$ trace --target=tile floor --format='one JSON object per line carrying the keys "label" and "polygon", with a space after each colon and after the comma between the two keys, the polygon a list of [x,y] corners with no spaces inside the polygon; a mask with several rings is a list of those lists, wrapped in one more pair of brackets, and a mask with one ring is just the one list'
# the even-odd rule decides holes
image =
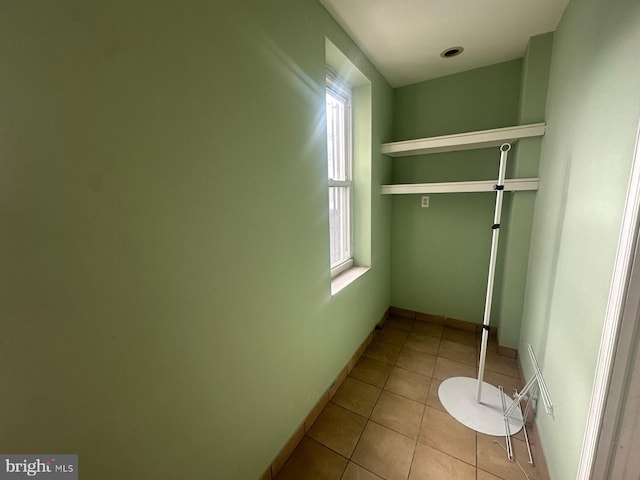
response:
{"label": "tile floor", "polygon": [[[475,432],[460,423],[448,414],[439,401],[437,392],[441,381],[452,376],[475,376],[480,347],[479,337],[476,333],[399,317],[390,317],[277,476],[276,480],[374,480],[378,479],[399,480],[547,480],[542,468],[530,465],[522,431],[512,438],[517,462],[508,462],[502,437],[494,437]],[[498,355],[496,343],[492,341],[489,346],[486,362],[485,381],[502,386],[509,393],[522,386],[516,361]],[[538,454],[535,443],[532,447],[535,462]]]}

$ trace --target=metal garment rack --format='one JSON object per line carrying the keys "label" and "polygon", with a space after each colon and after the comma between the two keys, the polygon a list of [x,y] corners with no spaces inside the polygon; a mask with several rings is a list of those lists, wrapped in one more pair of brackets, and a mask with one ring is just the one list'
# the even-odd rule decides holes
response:
{"label": "metal garment rack", "polygon": [[[530,443],[526,427],[526,420],[530,412],[533,405],[533,400],[538,392],[542,400],[546,413],[553,416],[553,407],[549,393],[537,360],[530,344],[527,344],[528,351],[534,370],[534,374],[525,385],[520,392],[515,392],[511,405],[507,408],[503,398],[503,414],[505,430],[505,436],[507,456],[510,461],[513,461],[513,451],[511,439],[510,424],[508,420],[513,412],[519,405],[522,400],[526,398],[527,402],[525,407],[523,428],[529,458],[528,463],[533,465],[533,461]],[[500,391],[503,391],[500,385]]]}
{"label": "metal garment rack", "polygon": [[[536,124],[512,127],[383,144],[380,149],[383,154],[395,157],[499,146],[501,154],[498,181],[484,181],[436,183],[381,186],[381,194],[451,193],[464,192],[485,192],[496,191],[496,204],[492,229],[492,243],[482,330],[482,342],[478,378],[452,377],[442,382],[438,391],[439,398],[445,409],[462,424],[476,431],[494,436],[506,436],[508,458],[513,461],[513,452],[510,437],[524,427],[525,419],[532,408],[533,388],[542,392],[546,408],[552,409],[547,390],[532,350],[530,352],[536,373],[520,393],[516,391],[514,400],[505,395],[502,387],[497,387],[483,381],[489,333],[489,325],[495,273],[503,195],[505,191],[515,191],[538,190],[538,178],[505,180],[507,158],[511,143],[521,138],[543,136],[545,131],[545,123]],[[526,412],[523,419],[520,403],[525,396],[527,400]],[[527,433],[525,428],[530,462],[533,462]]]}
{"label": "metal garment rack", "polygon": [[480,361],[478,375],[477,393],[476,398],[477,402],[481,403],[481,397],[488,339],[490,327],[489,327],[493,294],[493,290],[495,274],[500,226],[506,170],[507,156],[511,148],[510,143],[506,143],[500,146],[500,160],[498,181],[495,187],[496,193],[496,200],[494,214],[494,221],[492,225],[492,238],[489,269],[484,312]]}
{"label": "metal garment rack", "polygon": [[[495,436],[505,436],[506,447],[508,460],[513,461],[513,448],[510,436],[523,429],[529,456],[529,463],[533,464],[530,443],[524,422],[532,409],[534,393],[539,391],[548,414],[553,412],[550,397],[536,358],[530,345],[527,346],[535,374],[526,384],[521,392],[516,391],[513,400],[505,394],[502,386],[496,387],[483,381],[487,351],[497,255],[507,159],[511,146],[508,142],[500,146],[500,163],[497,183],[494,188],[496,195],[490,259],[482,331],[481,349],[477,380],[466,377],[451,377],[441,383],[438,393],[442,404],[451,415],[467,427],[479,432]],[[526,398],[527,402],[523,416],[519,403]],[[509,399],[511,403],[507,406]]]}
{"label": "metal garment rack", "polygon": [[517,433],[523,426],[524,422],[519,405],[509,410],[509,415],[505,416],[507,399],[502,389],[483,381],[490,326],[491,307],[492,303],[502,207],[507,159],[511,147],[510,143],[503,143],[500,147],[500,162],[497,183],[494,187],[496,198],[492,235],[491,249],[482,330],[482,337],[480,359],[477,379],[466,377],[451,377],[442,382],[439,388],[438,393],[441,403],[450,414],[464,425],[476,431],[495,436],[502,436],[506,427],[509,432]]}

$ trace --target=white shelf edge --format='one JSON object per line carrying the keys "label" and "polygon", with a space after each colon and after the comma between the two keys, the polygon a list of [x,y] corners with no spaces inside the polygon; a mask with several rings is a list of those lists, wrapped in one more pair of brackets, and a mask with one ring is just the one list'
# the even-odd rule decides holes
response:
{"label": "white shelf edge", "polygon": [[[487,180],[483,181],[471,181],[455,182],[433,183],[411,184],[381,185],[381,194],[407,194],[436,193],[462,193],[491,192],[495,190],[496,180]],[[539,178],[522,178],[520,179],[511,179],[505,180],[505,191],[534,191],[538,189]]]}
{"label": "white shelf edge", "polygon": [[547,123],[540,123],[464,133],[396,142],[381,144],[381,153],[393,157],[398,157],[423,154],[483,148],[498,146],[506,142],[511,143],[519,139],[544,135]]}

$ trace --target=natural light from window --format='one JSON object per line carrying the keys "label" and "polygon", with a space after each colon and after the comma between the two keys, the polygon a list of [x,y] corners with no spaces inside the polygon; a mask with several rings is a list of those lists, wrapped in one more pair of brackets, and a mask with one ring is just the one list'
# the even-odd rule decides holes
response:
{"label": "natural light from window", "polygon": [[352,128],[351,111],[351,92],[349,86],[333,74],[327,74],[326,106],[328,165],[329,204],[330,236],[330,263],[333,276],[353,265],[352,191],[353,187],[352,168],[352,149],[351,132]]}

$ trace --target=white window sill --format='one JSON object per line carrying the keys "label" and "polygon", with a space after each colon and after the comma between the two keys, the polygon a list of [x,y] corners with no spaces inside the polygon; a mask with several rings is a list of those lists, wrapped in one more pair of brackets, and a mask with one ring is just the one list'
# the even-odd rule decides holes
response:
{"label": "white window sill", "polygon": [[369,271],[372,267],[356,267],[349,268],[349,269],[341,273],[335,277],[331,281],[331,295],[334,296],[336,295],[346,287],[352,283],[357,279]]}

